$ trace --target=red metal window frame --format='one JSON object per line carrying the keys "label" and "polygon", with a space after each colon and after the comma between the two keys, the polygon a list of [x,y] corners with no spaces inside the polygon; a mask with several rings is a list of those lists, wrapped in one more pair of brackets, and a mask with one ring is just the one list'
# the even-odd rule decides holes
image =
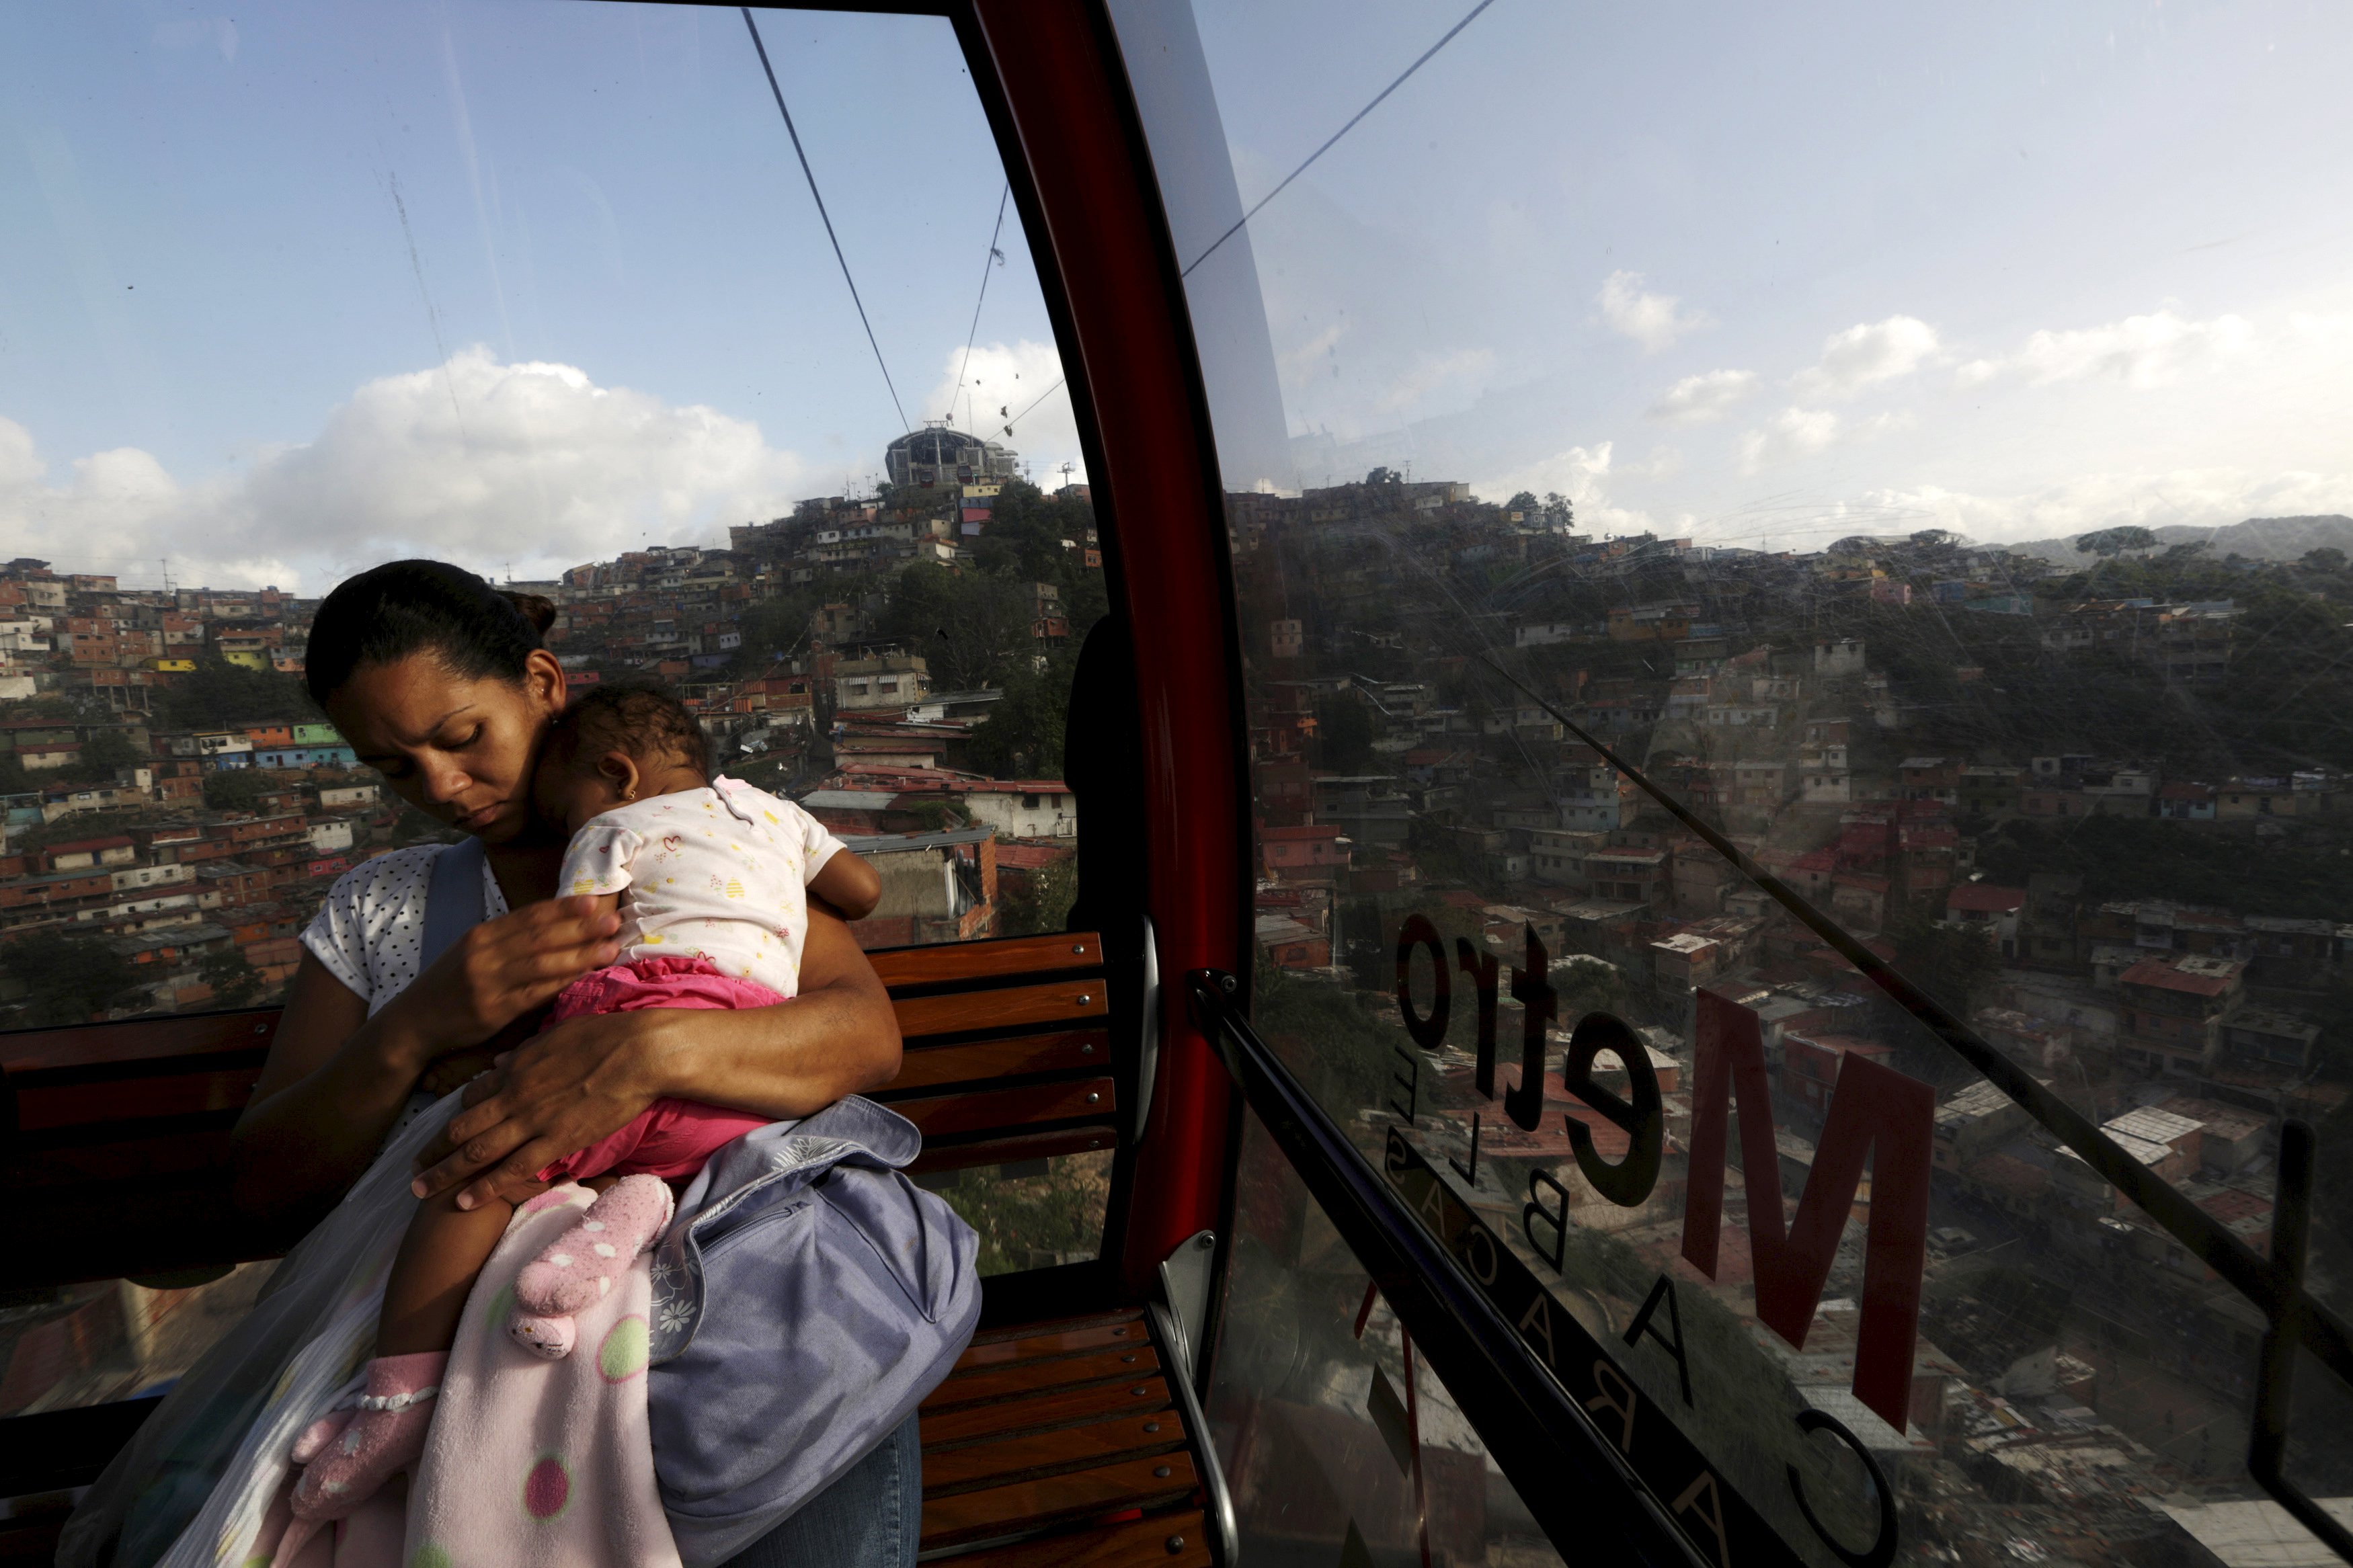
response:
{"label": "red metal window frame", "polygon": [[1189,315],[1152,166],[1107,12],[1095,0],[978,0],[954,17],[997,131],[1023,208],[1063,342],[1097,502],[1108,518],[1136,652],[1149,833],[1149,899],[1162,980],[1159,1078],[1132,1181],[1119,1271],[1129,1292],[1148,1292],[1158,1263],[1191,1234],[1219,1225],[1225,1188],[1235,1089],[1182,1001],[1180,976],[1199,967],[1249,973],[1243,916],[1248,845],[1239,660],[1220,483]]}

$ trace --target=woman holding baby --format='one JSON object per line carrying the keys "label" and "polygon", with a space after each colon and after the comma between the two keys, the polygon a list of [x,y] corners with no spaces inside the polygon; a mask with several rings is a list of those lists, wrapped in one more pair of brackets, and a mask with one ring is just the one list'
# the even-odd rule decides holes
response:
{"label": "woman holding baby", "polygon": [[[551,607],[502,595],[473,574],[440,563],[404,561],[361,574],[323,604],[308,648],[308,683],[356,753],[414,808],[482,842],[484,918],[434,962],[418,963],[436,845],[367,860],[340,880],[311,928],[268,1061],[234,1141],[240,1206],[291,1228],[325,1216],[409,1115],[463,1083],[463,1107],[417,1159],[417,1192],[430,1203],[504,1209],[553,1165],[628,1127],[665,1100],[729,1109],[758,1122],[798,1118],[892,1079],[900,1043],[888,995],[843,922],[809,898],[797,995],[778,1005],[691,1011],[663,1007],[580,1016],[534,1034],[539,1011],[580,977],[617,963],[621,925],[610,898],[556,898],[569,834],[533,781],[550,734],[566,708],[566,674],[540,639]],[[750,1567],[789,1561],[863,1568],[914,1563],[921,1496],[913,1416],[735,1563]]]}

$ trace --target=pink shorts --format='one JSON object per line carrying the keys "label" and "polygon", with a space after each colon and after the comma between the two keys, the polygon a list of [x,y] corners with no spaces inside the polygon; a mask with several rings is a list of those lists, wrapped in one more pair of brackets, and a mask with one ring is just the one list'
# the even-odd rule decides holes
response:
{"label": "pink shorts", "polygon": [[[603,1174],[649,1173],[672,1182],[691,1178],[718,1149],[773,1118],[667,1097],[655,1102],[623,1128],[537,1173],[539,1181],[578,1180]],[[727,976],[702,959],[655,958],[595,971],[572,983],[558,995],[543,1028],[577,1016],[661,1008],[733,1010],[774,1005],[788,999],[757,984]]]}

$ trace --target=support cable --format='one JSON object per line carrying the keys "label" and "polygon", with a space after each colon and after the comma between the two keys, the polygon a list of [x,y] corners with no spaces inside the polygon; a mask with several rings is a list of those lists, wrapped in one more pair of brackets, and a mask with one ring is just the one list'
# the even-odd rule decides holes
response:
{"label": "support cable", "polygon": [[902,426],[902,431],[911,431],[897,394],[818,188],[749,6],[739,6],[806,178],[840,268]]}
{"label": "support cable", "polygon": [[[957,391],[963,391],[971,352],[976,338],[976,331],[992,268],[1002,262],[1002,253],[998,247],[1004,216],[1009,198],[1009,180],[1004,188],[987,254],[984,260],[983,276],[973,318],[956,383]],[[947,417],[953,421],[953,394]]]}
{"label": "support cable", "polygon": [[1187,277],[1204,260],[1240,229],[1261,209],[1449,43],[1493,2],[1480,0],[1469,12],[1428,49],[1237,221],[1181,270],[1180,277]]}

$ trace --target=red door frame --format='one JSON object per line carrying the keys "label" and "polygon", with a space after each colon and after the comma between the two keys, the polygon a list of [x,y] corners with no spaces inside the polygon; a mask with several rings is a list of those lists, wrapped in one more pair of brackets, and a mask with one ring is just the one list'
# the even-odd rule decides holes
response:
{"label": "red door frame", "polygon": [[1108,15],[1099,0],[976,0],[956,20],[1009,168],[1026,168],[1029,190],[1015,179],[1071,376],[1097,508],[1106,518],[1136,651],[1149,829],[1149,895],[1162,984],[1158,1080],[1130,1189],[1119,1277],[1132,1297],[1149,1292],[1158,1263],[1190,1235],[1220,1223],[1235,1101],[1233,1085],[1182,1001],[1182,975],[1206,966],[1246,975],[1247,778],[1240,732],[1240,677],[1221,484],[1187,302],[1145,142]]}

